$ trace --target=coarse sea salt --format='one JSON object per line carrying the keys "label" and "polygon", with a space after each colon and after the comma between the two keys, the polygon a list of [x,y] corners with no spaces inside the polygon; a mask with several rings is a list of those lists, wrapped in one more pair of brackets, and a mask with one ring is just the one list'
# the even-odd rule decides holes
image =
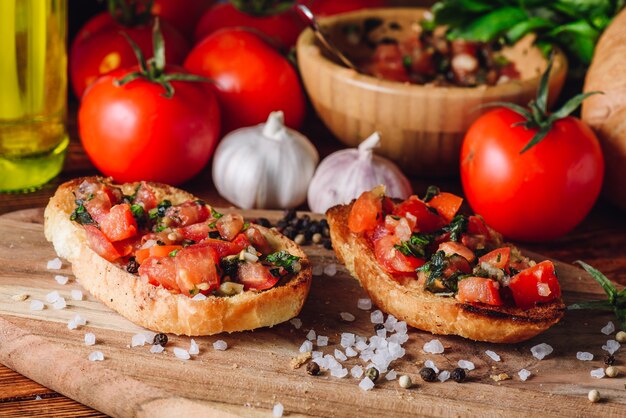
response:
{"label": "coarse sea salt", "polygon": [[65,309],[67,306],[66,300],[62,297],[61,296],[58,300],[53,303],[52,307],[56,310],[58,310]]}
{"label": "coarse sea salt", "polygon": [[359,384],[359,388],[365,391],[368,391],[374,388],[375,385],[373,381],[367,377],[366,376]]}
{"label": "coarse sea salt", "polygon": [[213,343],[213,348],[216,350],[220,351],[224,351],[226,350],[228,346],[226,342],[222,340],[217,340],[217,341]]}
{"label": "coarse sea salt", "polygon": [[424,367],[430,368],[433,369],[437,374],[439,371],[439,370],[435,364],[432,360],[426,360],[424,363]]}
{"label": "coarse sea salt", "polygon": [[299,350],[300,353],[308,352],[312,351],[313,347],[313,343],[309,340],[305,340],[300,347]]}
{"label": "coarse sea salt", "polygon": [[347,322],[351,322],[355,321],[356,317],[352,314],[348,312],[342,312],[341,311],[340,316],[342,320]]}
{"label": "coarse sea salt", "polygon": [[58,291],[53,291],[49,293],[47,293],[45,298],[48,303],[53,303],[60,299],[60,295]]}
{"label": "coarse sea salt", "polygon": [[401,334],[406,334],[407,332],[407,323],[403,321],[399,321],[395,323],[393,329],[396,333]]}
{"label": "coarse sea salt", "polygon": [[610,354],[614,354],[620,347],[620,343],[615,340],[607,340],[606,344],[602,346],[602,349],[606,351]]}
{"label": "coarse sea salt", "polygon": [[385,329],[390,332],[392,332],[394,331],[394,327],[395,325],[398,321],[393,315],[389,314],[386,319],[384,323]]}
{"label": "coarse sea salt", "polygon": [[327,346],[328,344],[329,338],[326,336],[317,335],[317,346]]}
{"label": "coarse sea salt", "polygon": [[576,358],[581,361],[589,361],[593,360],[594,356],[592,353],[587,352],[583,352],[579,351],[576,355]]}
{"label": "coarse sea salt", "polygon": [[394,370],[390,370],[386,373],[385,378],[386,380],[391,381],[396,379],[397,377],[397,372]]}
{"label": "coarse sea salt", "polygon": [[146,337],[143,333],[139,333],[132,336],[131,341],[131,347],[144,346],[146,342]]}
{"label": "coarse sea salt", "polygon": [[152,345],[150,349],[150,352],[154,354],[162,353],[164,351],[164,347],[158,344],[154,344],[156,345]]}
{"label": "coarse sea salt", "polygon": [[531,372],[525,369],[521,369],[518,373],[519,378],[523,381],[526,381],[531,374]]}
{"label": "coarse sea salt", "polygon": [[459,360],[457,364],[458,364],[459,367],[468,370],[474,370],[475,368],[475,366],[473,362],[465,360]]}
{"label": "coarse sea salt", "polygon": [[450,377],[450,372],[446,370],[444,370],[439,373],[438,377],[437,377],[440,382],[444,382],[448,380]]}
{"label": "coarse sea salt", "polygon": [[498,354],[491,350],[487,350],[486,349],[485,354],[493,360],[497,362],[501,362],[501,358]]}
{"label": "coarse sea salt", "polygon": [[176,357],[183,360],[187,360],[190,359],[190,355],[188,351],[184,349],[177,347],[175,347],[173,351],[174,351],[175,358]]}
{"label": "coarse sea salt", "polygon": [[78,313],[74,318],[75,323],[80,326],[83,326],[87,324],[87,320],[79,315]]}
{"label": "coarse sea salt", "polygon": [[367,298],[360,298],[357,303],[357,307],[362,310],[370,310],[372,307],[372,303],[371,299]]}
{"label": "coarse sea salt", "polygon": [[30,310],[33,311],[39,311],[43,310],[45,306],[43,302],[35,299],[30,301]]}
{"label": "coarse sea salt", "polygon": [[339,360],[340,361],[345,361],[347,360],[347,356],[340,350],[339,349],[335,349],[334,354],[335,358]]}
{"label": "coarse sea salt", "polygon": [[323,352],[319,351],[313,351],[311,352],[311,356],[314,360],[316,358],[323,357]]}
{"label": "coarse sea salt", "polygon": [[346,368],[340,367],[336,367],[332,369],[331,370],[331,374],[333,377],[342,378],[346,377],[348,374],[348,369]]}
{"label": "coarse sea salt", "polygon": [[79,301],[83,299],[83,293],[82,291],[77,289],[73,289],[72,291],[71,289],[71,298],[76,301]]}
{"label": "coarse sea salt", "polygon": [[363,367],[358,365],[356,365],[351,368],[350,373],[352,377],[357,379],[361,377],[363,375],[364,371],[363,372]]}
{"label": "coarse sea salt", "polygon": [[67,325],[68,329],[72,330],[77,329],[77,325],[73,319],[70,319]]}
{"label": "coarse sea salt", "polygon": [[69,279],[69,277],[61,275],[55,275],[54,278],[57,283],[61,285],[64,285],[68,283]]}
{"label": "coarse sea salt", "polygon": [[613,322],[611,321],[609,321],[606,326],[604,326],[601,330],[602,333],[606,335],[608,335],[612,334],[615,330],[615,326]]}
{"label": "coarse sea salt", "polygon": [[102,361],[104,360],[104,356],[102,352],[98,351],[96,351],[91,353],[90,352],[88,359],[91,361]]}
{"label": "coarse sea salt", "polygon": [[61,269],[62,265],[62,261],[57,257],[47,262],[47,269],[52,270],[57,270]]}
{"label": "coarse sea salt", "polygon": [[95,334],[91,333],[86,333],[84,337],[84,339],[85,345],[90,346],[95,345],[96,341],[96,337]]}
{"label": "coarse sea salt", "polygon": [[434,339],[424,344],[423,349],[424,352],[434,354],[440,354],[444,352],[444,348],[441,342],[438,339]]}
{"label": "coarse sea salt", "polygon": [[541,343],[541,344],[536,345],[531,348],[531,352],[534,357],[539,360],[541,360],[553,352],[553,348],[549,345],[545,343]]}
{"label": "coarse sea salt", "polygon": [[283,416],[284,410],[284,406],[280,403],[278,403],[274,405],[272,412],[273,416],[278,418]]}
{"label": "coarse sea salt", "polygon": [[302,320],[299,318],[294,318],[290,320],[290,322],[295,329],[300,329],[302,325]]}
{"label": "coarse sea salt", "polygon": [[351,333],[342,333],[341,336],[340,345],[345,348],[350,347],[354,345],[356,341],[356,337],[355,334]]}
{"label": "coarse sea salt", "polygon": [[384,321],[384,317],[383,313],[379,310],[376,310],[372,312],[370,316],[371,323],[376,324],[382,324]]}
{"label": "coarse sea salt", "polygon": [[190,342],[190,347],[188,351],[190,355],[198,355],[199,353],[199,347],[193,338]]}
{"label": "coarse sea salt", "polygon": [[323,273],[326,275],[331,277],[336,275],[337,269],[337,265],[334,263],[330,263],[324,267]]}
{"label": "coarse sea salt", "polygon": [[605,377],[605,372],[604,368],[596,368],[598,369],[593,369],[590,373],[591,376],[599,379]]}
{"label": "coarse sea salt", "polygon": [[348,357],[354,357],[358,355],[357,351],[356,351],[351,347],[347,347],[345,350],[345,355]]}
{"label": "coarse sea salt", "polygon": [[198,293],[191,299],[195,301],[200,301],[205,300],[207,299],[206,295],[202,294],[203,293]]}
{"label": "coarse sea salt", "polygon": [[307,333],[306,337],[307,339],[312,341],[316,339],[316,332],[312,329]]}

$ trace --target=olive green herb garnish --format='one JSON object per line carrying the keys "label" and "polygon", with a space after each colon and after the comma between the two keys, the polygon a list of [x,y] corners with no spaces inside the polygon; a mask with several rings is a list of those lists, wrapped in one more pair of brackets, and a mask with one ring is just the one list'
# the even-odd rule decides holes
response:
{"label": "olive green herb garnish", "polygon": [[456,215],[450,223],[441,229],[446,232],[450,232],[450,241],[459,241],[461,235],[467,231],[468,222],[468,218],[463,215]]}
{"label": "olive green herb garnish", "polygon": [[143,222],[144,218],[145,212],[144,208],[140,205],[136,204],[132,204],[130,208],[133,216],[137,222],[138,223]]}
{"label": "olive green herb garnish", "polygon": [[580,265],[601,285],[608,297],[606,300],[597,300],[593,301],[576,303],[568,306],[568,310],[591,309],[595,309],[614,312],[620,325],[622,330],[626,331],[626,288],[619,291],[608,278],[599,271],[591,266],[579,260],[575,262]]}
{"label": "olive green herb garnish", "polygon": [[291,254],[284,250],[271,254],[266,257],[266,261],[267,261],[278,267],[282,267],[286,269],[290,273],[295,273],[294,268],[294,264],[300,260],[300,257]]}
{"label": "olive green herb garnish", "polygon": [[87,211],[84,205],[82,200],[78,199],[76,202],[77,206],[70,216],[70,220],[78,223],[82,225],[91,225],[96,223],[91,216]]}
{"label": "olive green herb garnish", "polygon": [[432,235],[419,233],[414,233],[408,241],[405,241],[400,244],[393,246],[405,256],[412,256],[420,258],[427,258],[426,249],[432,242],[434,237]]}
{"label": "olive green herb garnish", "polygon": [[172,205],[171,201],[165,199],[157,205],[157,207],[150,210],[149,213],[149,218],[153,220],[155,219],[164,217],[166,212],[167,208],[171,207]]}
{"label": "olive green herb garnish", "polygon": [[424,202],[429,202],[434,197],[440,194],[440,190],[437,186],[432,185],[427,188],[427,190],[423,199]]}
{"label": "olive green herb garnish", "polygon": [[213,208],[211,208],[211,215],[214,219],[218,219],[224,216],[223,214],[217,211]]}
{"label": "olive green herb garnish", "polygon": [[174,249],[176,250],[172,250],[168,255],[171,257],[175,257],[178,253],[181,250],[179,249]]}

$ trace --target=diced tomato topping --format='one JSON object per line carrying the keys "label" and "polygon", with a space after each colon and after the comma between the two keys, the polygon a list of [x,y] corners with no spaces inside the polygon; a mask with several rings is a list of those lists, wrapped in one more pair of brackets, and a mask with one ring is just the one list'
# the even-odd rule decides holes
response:
{"label": "diced tomato topping", "polygon": [[373,230],[365,232],[365,236],[368,238],[371,243],[373,243],[377,241],[383,237],[384,236],[389,235],[392,233],[386,228],[385,224],[381,223],[381,224],[377,225]]}
{"label": "diced tomato topping", "polygon": [[154,193],[149,185],[145,182],[141,182],[140,186],[137,191],[135,196],[134,203],[142,206],[146,212],[156,207],[158,202]]}
{"label": "diced tomato topping", "polygon": [[389,232],[393,234],[398,237],[402,241],[406,241],[410,239],[412,234],[412,226],[414,226],[414,221],[411,225],[406,217],[399,217],[387,215],[385,218],[385,226]]}
{"label": "diced tomato topping", "polygon": [[452,241],[448,241],[440,244],[438,250],[444,251],[447,257],[456,254],[460,255],[464,258],[469,262],[473,262],[475,258],[475,255],[472,250],[460,243]]}
{"label": "diced tomato topping", "polygon": [[139,267],[138,272],[141,278],[156,286],[162,285],[165,289],[172,290],[179,290],[176,279],[177,275],[175,262],[173,257],[166,256],[168,257],[148,257]]}
{"label": "diced tomato topping", "polygon": [[415,219],[415,231],[429,233],[434,232],[447,224],[444,219],[430,209],[427,204],[422,201],[416,196],[413,195],[395,207],[394,214],[401,217],[406,217],[407,213],[412,215]]}
{"label": "diced tomato topping", "polygon": [[113,242],[112,244],[121,257],[124,257],[131,254],[137,247],[141,245],[141,241],[139,237],[135,236],[121,241]]}
{"label": "diced tomato topping", "polygon": [[486,254],[479,258],[479,263],[486,263],[496,268],[503,269],[507,269],[509,266],[509,262],[511,254],[511,247],[501,247],[490,252]]}
{"label": "diced tomato topping", "polygon": [[237,254],[250,245],[250,242],[247,237],[243,234],[239,234],[232,242],[218,239],[207,238],[195,246],[204,246],[212,248],[220,259],[224,257],[229,255],[233,255]]}
{"label": "diced tomato topping", "polygon": [[170,218],[169,226],[186,226],[206,221],[210,215],[210,207],[198,201],[188,201],[181,204],[167,208],[165,212],[165,217]]}
{"label": "diced tomato topping", "polygon": [[379,186],[371,191],[363,192],[354,203],[351,209],[348,219],[348,228],[354,233],[360,233],[373,230],[377,225],[383,221],[383,204],[382,199],[384,195],[384,189]]}
{"label": "diced tomato topping", "polygon": [[510,280],[509,287],[517,306],[523,309],[527,309],[532,307],[539,303],[549,302],[561,296],[561,291],[556,274],[554,265],[551,261],[546,260],[519,273]]}
{"label": "diced tomato topping", "polygon": [[474,235],[482,235],[489,236],[490,232],[481,216],[473,215],[468,217],[468,222],[467,233]]}
{"label": "diced tomato topping", "polygon": [[100,227],[102,231],[109,240],[113,242],[122,240],[133,237],[137,234],[137,223],[131,211],[130,205],[126,203],[122,203],[112,207],[108,214],[102,217],[99,222]]}
{"label": "diced tomato topping", "polygon": [[499,291],[499,283],[493,280],[479,277],[469,277],[459,281],[457,299],[463,303],[482,303],[495,306],[502,306],[503,304]]}
{"label": "diced tomato topping", "polygon": [[395,246],[396,245],[402,243],[395,235],[387,235],[382,237],[374,243],[374,252],[377,260],[390,274],[414,273],[417,268],[425,264],[424,260],[419,258],[402,254]]}
{"label": "diced tomato topping", "polygon": [[122,257],[113,245],[102,232],[100,229],[92,225],[85,225],[84,228],[86,232],[89,246],[92,250],[105,259],[112,262]]}
{"label": "diced tomato topping", "polygon": [[202,240],[207,238],[211,229],[209,226],[208,222],[200,222],[177,229],[176,232],[180,234],[184,239],[192,240],[198,242]]}
{"label": "diced tomato topping", "polygon": [[265,237],[258,229],[252,226],[246,230],[245,235],[249,240],[250,244],[258,251],[265,255],[272,253],[272,248]]}
{"label": "diced tomato topping", "polygon": [[156,257],[156,258],[169,256],[173,251],[182,249],[183,247],[179,245],[155,245],[148,248],[142,249],[137,250],[135,254],[135,258],[138,263],[141,264],[149,257]]}
{"label": "diced tomato topping", "polygon": [[219,259],[215,251],[210,246],[195,245],[181,249],[173,258],[176,266],[176,282],[181,293],[191,296],[200,292],[207,292],[218,288],[220,284],[220,278],[217,270],[217,266]]}
{"label": "diced tomato topping", "polygon": [[101,191],[99,191],[94,194],[90,195],[90,197],[83,200],[83,204],[90,215],[96,222],[100,223],[104,217],[108,214],[111,209],[112,205],[109,195]]}
{"label": "diced tomato topping", "polygon": [[377,46],[373,56],[370,72],[375,76],[383,79],[401,82],[406,82],[410,81],[403,59],[403,55],[399,45],[396,43],[379,43]]}
{"label": "diced tomato topping", "polygon": [[265,290],[271,288],[278,282],[279,278],[273,276],[270,272],[268,268],[259,263],[244,262],[239,265],[238,270],[238,279],[244,286],[244,290]]}
{"label": "diced tomato topping", "polygon": [[451,193],[442,192],[432,198],[428,203],[429,206],[436,209],[439,214],[446,222],[446,223],[450,223],[460,208],[464,199]]}
{"label": "diced tomato topping", "polygon": [[447,258],[447,266],[444,272],[444,277],[450,277],[455,273],[460,272],[464,274],[468,274],[472,272],[472,267],[469,262],[465,257],[455,254],[453,254]]}
{"label": "diced tomato topping", "polygon": [[228,241],[232,241],[242,229],[244,225],[244,218],[239,214],[230,213],[225,215],[218,219],[216,223],[216,227],[219,232],[220,236],[224,239]]}

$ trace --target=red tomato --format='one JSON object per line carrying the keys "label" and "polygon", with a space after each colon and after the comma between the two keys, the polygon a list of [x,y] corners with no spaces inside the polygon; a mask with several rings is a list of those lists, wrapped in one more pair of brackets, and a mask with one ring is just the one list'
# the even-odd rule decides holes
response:
{"label": "red tomato", "polygon": [[377,45],[372,58],[372,64],[368,71],[370,73],[374,76],[382,79],[400,82],[409,82],[410,80],[407,70],[404,64],[403,58],[404,58],[399,46],[397,43],[382,43]]}
{"label": "red tomato", "polygon": [[251,245],[258,251],[265,255],[267,255],[273,252],[272,246],[268,242],[265,237],[258,229],[252,226],[246,230],[245,235],[249,240]]}
{"label": "red tomato", "polygon": [[220,29],[236,27],[245,27],[254,29],[266,35],[273,41],[286,51],[294,47],[298,36],[305,27],[305,25],[293,8],[287,10],[276,14],[258,15],[250,14],[240,10],[231,3],[227,2],[214,5],[202,16],[195,29],[195,42],[198,43],[208,35]]}
{"label": "red tomato", "polygon": [[165,289],[172,290],[178,290],[178,286],[176,280],[177,275],[175,262],[173,257],[166,256],[168,257],[149,257],[139,266],[138,273],[141,278],[156,286],[162,285]]}
{"label": "red tomato", "polygon": [[490,252],[486,254],[479,258],[479,263],[486,263],[496,268],[503,269],[507,269],[509,264],[511,253],[511,247],[501,247]]}
{"label": "red tomato", "polygon": [[268,268],[259,263],[244,262],[239,265],[238,272],[238,279],[244,286],[244,290],[265,290],[271,288],[280,280],[269,272]]}
{"label": "red tomato", "polygon": [[96,222],[101,222],[106,216],[109,212],[112,206],[111,198],[105,191],[100,190],[83,200],[83,204],[90,215]]}
{"label": "red tomato", "polygon": [[177,230],[177,232],[185,239],[192,240],[198,242],[202,240],[207,238],[209,233],[212,230],[207,222],[199,222],[194,224],[186,226]]}
{"label": "red tomato", "polygon": [[440,244],[438,250],[444,251],[447,257],[456,254],[462,257],[471,263],[475,258],[474,252],[464,245],[460,243],[452,241],[448,241]]}
{"label": "red tomato", "polygon": [[297,130],[302,123],[305,113],[305,99],[297,72],[290,63],[273,48],[258,36],[248,30],[237,28],[226,28],[211,34],[194,47],[185,61],[185,69],[213,80],[222,111],[223,133],[227,133],[237,128],[254,125],[264,122],[272,111],[280,110],[284,112],[286,125]]}
{"label": "red tomato", "polygon": [[592,131],[580,120],[570,117],[556,121],[545,139],[521,155],[520,152],[537,131],[514,125],[523,122],[523,118],[511,110],[500,108],[483,115],[471,126],[464,139],[461,154],[461,177],[465,194],[470,205],[475,212],[483,216],[487,224],[510,239],[525,241],[545,241],[564,235],[576,226],[589,212],[599,194],[603,179],[604,163],[598,140]]}
{"label": "red tomato", "polygon": [[200,201],[186,201],[186,202],[167,208],[165,212],[165,217],[170,219],[169,221],[169,225],[184,226],[193,225],[207,220],[211,214],[210,207]]}
{"label": "red tomato", "polygon": [[240,253],[243,249],[248,247],[250,243],[245,237],[245,235],[241,234],[242,239],[236,239],[232,242],[216,239],[208,238],[202,241],[198,246],[204,246],[212,248],[220,259],[229,255],[234,255]]}
{"label": "red tomato", "polygon": [[225,215],[218,219],[216,223],[216,227],[220,234],[223,239],[228,241],[232,241],[242,229],[244,225],[244,220],[242,215],[230,213]]}
{"label": "red tomato", "polygon": [[102,232],[96,227],[92,225],[85,225],[84,228],[86,232],[89,247],[100,256],[105,259],[112,262],[120,258],[120,254]]}
{"label": "red tomato", "polygon": [[211,247],[207,246],[194,245],[180,250],[174,257],[176,268],[176,282],[181,293],[188,296],[192,296],[200,291],[207,292],[218,288],[220,284],[220,279],[216,266],[219,262],[219,258],[215,252]]}
{"label": "red tomato", "polygon": [[448,223],[450,223],[460,208],[464,199],[451,193],[442,192],[432,198],[428,203],[429,206],[437,210],[440,216]]}
{"label": "red tomato", "polygon": [[499,283],[493,280],[479,277],[469,277],[459,281],[457,299],[463,303],[482,303],[490,305],[499,306],[503,305],[499,292]]}
{"label": "red tomato", "polygon": [[154,0],[153,6],[151,11],[153,15],[159,16],[170,24],[190,41],[193,39],[194,29],[203,15],[205,11],[211,7],[215,0],[184,0],[184,3],[179,0]]}
{"label": "red tomato", "polygon": [[349,214],[348,221],[348,227],[352,233],[359,233],[374,230],[378,224],[383,221],[383,212],[382,197],[379,191],[374,190],[363,192],[354,203]]}
{"label": "red tomato", "polygon": [[404,218],[409,213],[416,218],[416,231],[430,233],[443,227],[446,223],[439,215],[430,210],[427,204],[422,201],[416,196],[412,195],[406,200],[400,204],[395,209],[393,213]]}
{"label": "red tomato", "polygon": [[[70,49],[69,72],[72,88],[77,98],[81,99],[86,89],[90,85],[100,76],[115,70],[130,67],[137,64],[137,60],[131,46],[121,33],[126,33],[140,48],[146,59],[153,57],[152,36],[152,23],[148,23],[134,27],[126,27],[116,22],[108,12],[103,12],[93,18],[82,28],[74,39]],[[166,61],[172,64],[182,64],[189,50],[189,45],[182,35],[165,22],[161,22],[161,30],[164,38],[165,46]]]}
{"label": "red tomato", "polygon": [[533,307],[538,303],[542,303],[551,301],[561,296],[561,291],[555,271],[554,265],[551,261],[547,260],[526,269],[519,273],[510,280],[509,286],[516,304],[519,307],[526,309]]}
{"label": "red tomato", "polygon": [[126,203],[122,203],[112,207],[108,214],[107,214],[100,219],[99,223],[101,230],[110,242],[121,241],[132,237],[137,234],[137,224],[130,209],[130,205]]}
{"label": "red tomato", "polygon": [[[175,92],[171,98],[163,97],[164,89],[161,85],[139,78],[120,86],[115,81],[138,68],[130,68],[103,76],[94,83],[85,95],[79,109],[78,119],[81,141],[90,159],[99,170],[121,182],[148,180],[176,185],[188,180],[201,171],[211,156],[216,145],[220,129],[219,110],[216,98],[207,83],[172,81]],[[175,69],[167,68],[165,73],[171,73]]]}
{"label": "red tomato", "polygon": [[137,250],[135,254],[136,261],[141,264],[149,257],[154,257],[159,258],[168,256],[174,251],[182,249],[183,247],[179,245],[154,245],[148,248]]}
{"label": "red tomato", "polygon": [[376,8],[385,7],[388,3],[384,0],[308,0],[298,0],[298,3],[307,5],[312,11],[312,12],[318,16],[328,16],[366,8]]}
{"label": "red tomato", "polygon": [[400,244],[400,240],[395,235],[387,235],[382,237],[374,243],[374,252],[377,260],[390,274],[414,273],[417,268],[422,266],[425,262],[424,260],[416,257],[405,255],[395,248],[395,245]]}
{"label": "red tomato", "polygon": [[145,211],[149,211],[157,206],[157,199],[154,193],[148,184],[142,181],[139,188],[136,192],[135,198],[133,203],[140,205],[144,208]]}

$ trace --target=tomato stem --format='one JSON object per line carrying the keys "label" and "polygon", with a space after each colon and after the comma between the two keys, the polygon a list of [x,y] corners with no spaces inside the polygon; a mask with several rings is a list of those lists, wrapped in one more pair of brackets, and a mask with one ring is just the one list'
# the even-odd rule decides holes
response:
{"label": "tomato stem", "polygon": [[235,8],[244,13],[259,17],[268,16],[282,13],[292,8],[294,4],[294,0],[228,0]]}

